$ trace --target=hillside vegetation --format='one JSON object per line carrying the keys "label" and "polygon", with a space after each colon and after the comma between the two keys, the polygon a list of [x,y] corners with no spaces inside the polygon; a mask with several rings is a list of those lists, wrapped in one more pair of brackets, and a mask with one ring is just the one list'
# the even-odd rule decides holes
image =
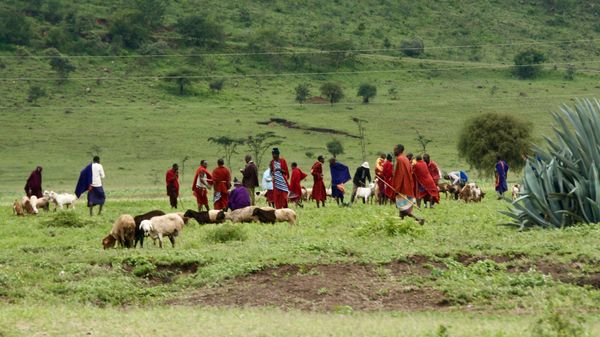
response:
{"label": "hillside vegetation", "polygon": [[[367,120],[367,153],[372,158],[380,151],[390,152],[393,143],[405,143],[410,151],[417,152],[416,129],[433,141],[427,149],[444,169],[468,167],[456,152],[457,135],[464,120],[481,112],[511,113],[534,122],[534,135],[538,138],[550,129],[549,111],[574,97],[591,96],[597,91],[600,26],[597,19],[600,9],[594,1],[444,1],[360,1],[261,1],[257,2],[189,1],[170,2],[159,0],[65,2],[67,1],[4,1],[0,6],[0,94],[3,98],[0,108],[0,156],[0,193],[15,193],[34,165],[44,165],[46,186],[56,189],[71,188],[80,168],[88,161],[91,153],[100,153],[109,174],[109,187],[150,189],[160,185],[165,168],[189,155],[192,163],[186,169],[185,181],[191,179],[191,169],[202,158],[211,159],[211,166],[221,154],[215,146],[205,141],[210,136],[231,135],[239,138],[268,130],[286,138],[282,147],[283,155],[307,169],[318,153],[326,153],[325,143],[336,137],[346,148],[342,160],[353,166],[362,162],[359,143],[355,138],[261,123],[277,116],[310,128],[329,128],[350,133],[358,133],[350,118],[357,116]],[[543,74],[534,80],[518,80],[511,71],[512,61],[518,52],[533,48],[545,55]],[[335,105],[294,103],[294,86],[309,83],[310,96],[320,96],[319,89],[324,82],[340,83],[345,97]],[[377,86],[377,95],[366,105],[356,93],[363,82]],[[238,159],[232,170],[237,171],[242,162]],[[209,86],[221,81],[222,89]]]}

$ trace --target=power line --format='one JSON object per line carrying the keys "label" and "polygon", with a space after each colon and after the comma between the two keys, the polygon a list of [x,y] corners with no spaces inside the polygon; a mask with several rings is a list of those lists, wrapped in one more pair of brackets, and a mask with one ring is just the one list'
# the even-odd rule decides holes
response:
{"label": "power line", "polygon": [[[600,60],[588,60],[584,61],[577,61],[557,63],[545,63],[512,65],[487,65],[459,67],[433,68],[426,68],[414,69],[410,68],[402,69],[373,70],[353,71],[312,72],[282,73],[246,74],[191,75],[169,76],[162,76],[158,75],[152,76],[103,77],[101,76],[87,77],[69,77],[68,80],[104,80],[108,81],[115,80],[147,80],[170,79],[176,79],[184,77],[190,79],[228,78],[255,78],[307,76],[324,75],[341,75],[364,74],[389,73],[432,71],[466,70],[479,69],[497,69],[532,66],[548,66],[569,65],[577,63],[600,63]],[[52,81],[65,80],[65,78],[57,77],[3,77],[0,81]]]}
{"label": "power line", "polygon": [[[454,45],[438,46],[434,46],[422,48],[418,47],[382,48],[352,49],[316,50],[295,50],[264,52],[248,52],[226,53],[207,53],[185,54],[165,54],[143,55],[63,55],[60,57],[69,58],[151,58],[174,57],[208,57],[206,56],[221,57],[250,56],[261,55],[285,55],[308,54],[325,54],[346,53],[350,52],[361,53],[386,52],[398,52],[411,50],[430,49],[436,50],[441,49],[464,49],[494,47],[538,45],[573,44],[575,43],[600,41],[600,39],[580,39],[576,40],[539,41],[489,44]],[[38,55],[24,55],[20,56],[14,55],[0,55],[0,58],[37,58],[42,59],[55,58],[58,56]],[[194,40],[194,38],[178,37],[167,37],[173,39],[187,39]]]}

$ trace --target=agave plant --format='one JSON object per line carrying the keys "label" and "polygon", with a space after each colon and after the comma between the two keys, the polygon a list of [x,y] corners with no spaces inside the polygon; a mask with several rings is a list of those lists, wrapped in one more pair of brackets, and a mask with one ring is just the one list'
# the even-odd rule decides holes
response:
{"label": "agave plant", "polygon": [[522,183],[521,196],[514,201],[510,210],[502,213],[512,218],[515,224],[522,228],[534,226],[551,227],[559,227],[571,226],[578,223],[600,223],[600,218],[600,102],[596,99],[577,100],[574,107],[562,105],[559,113],[552,113],[557,125],[554,129],[555,139],[545,137],[548,146],[546,150],[534,146],[535,158],[528,158]]}

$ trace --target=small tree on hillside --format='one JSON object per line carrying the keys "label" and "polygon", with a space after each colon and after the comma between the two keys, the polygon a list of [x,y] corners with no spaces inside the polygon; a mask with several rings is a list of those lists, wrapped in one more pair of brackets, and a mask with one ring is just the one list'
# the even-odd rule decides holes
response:
{"label": "small tree on hillside", "polygon": [[361,84],[358,89],[357,96],[359,96],[363,97],[363,103],[369,103],[369,99],[375,97],[377,94],[377,89],[375,85],[369,84]]}
{"label": "small tree on hillside", "polygon": [[400,47],[403,54],[410,57],[416,57],[422,55],[424,52],[424,43],[421,39],[417,38],[410,40],[402,40],[400,44]]}
{"label": "small tree on hillside", "polygon": [[342,144],[339,140],[335,139],[326,144],[327,149],[330,154],[336,159],[337,155],[342,154],[344,153],[344,149]]}
{"label": "small tree on hillside", "polygon": [[121,44],[127,48],[137,48],[143,44],[150,36],[150,27],[147,26],[144,13],[136,9],[127,9],[116,12],[110,23],[108,34],[112,41]]}
{"label": "small tree on hillside", "polygon": [[364,124],[368,122],[367,121],[363,119],[361,119],[357,117],[351,117],[352,121],[356,124],[359,132],[359,138],[361,150],[362,158],[363,161],[366,161],[366,130],[364,126]]}
{"label": "small tree on hillside", "polygon": [[521,52],[515,56],[514,61],[514,65],[513,72],[518,78],[523,79],[532,79],[537,77],[541,74],[542,68],[541,63],[545,61],[545,56],[540,52],[536,50],[531,49],[526,51]]}
{"label": "small tree on hillside", "polygon": [[308,84],[304,83],[295,87],[295,92],[296,94],[295,101],[301,104],[302,105],[309,98],[310,94],[310,89]]}
{"label": "small tree on hillside", "polygon": [[37,85],[31,85],[29,89],[28,94],[27,101],[29,102],[36,103],[37,99],[38,99],[47,95],[44,89]]}
{"label": "small tree on hillside", "polygon": [[256,165],[260,168],[262,161],[263,156],[268,149],[274,146],[282,143],[283,137],[277,135],[273,132],[269,131],[270,132],[264,132],[253,136],[253,135],[248,136],[245,142],[253,156]]}
{"label": "small tree on hillside", "polygon": [[191,15],[180,18],[177,22],[175,26],[176,31],[189,39],[184,40],[187,45],[192,45],[202,47],[216,47],[222,44],[225,39],[225,34],[222,26],[208,20],[204,17],[200,15]]}
{"label": "small tree on hillside", "polygon": [[470,165],[484,175],[491,176],[494,172],[496,160],[496,156],[500,156],[510,165],[512,172],[519,172],[524,166],[524,157],[531,152],[531,124],[521,120],[514,116],[495,113],[487,113],[471,119],[467,121],[460,133],[458,145],[458,149],[461,156],[465,158]]}
{"label": "small tree on hillside", "polygon": [[331,82],[325,82],[320,88],[321,94],[327,98],[332,105],[335,103],[339,102],[344,96],[344,94],[342,88],[339,84]]}
{"label": "small tree on hillside", "polygon": [[183,95],[185,91],[185,86],[190,85],[192,82],[194,74],[193,70],[185,68],[181,68],[168,73],[164,79],[165,81],[170,82],[176,83],[178,87],[178,91],[179,95]]}
{"label": "small tree on hillside", "polygon": [[422,153],[426,153],[426,147],[430,142],[431,144],[432,140],[428,138],[415,129],[417,136],[415,139],[419,144],[421,147]]}
{"label": "small tree on hillside", "polygon": [[209,87],[212,92],[220,92],[223,88],[225,80],[223,79],[217,79],[215,80],[214,80],[209,83]]}
{"label": "small tree on hillside", "polygon": [[0,44],[11,44],[28,45],[33,33],[29,19],[24,15],[11,10],[1,9],[0,7]]}
{"label": "small tree on hillside", "polygon": [[44,51],[45,56],[49,56],[49,64],[52,69],[58,74],[60,78],[59,83],[62,83],[66,81],[70,73],[75,71],[76,67],[70,62],[68,58],[64,57],[57,49],[53,48],[49,48]]}
{"label": "small tree on hillside", "polygon": [[221,148],[224,153],[225,160],[228,166],[231,170],[231,157],[237,152],[236,150],[238,146],[244,144],[245,140],[238,138],[233,138],[226,136],[222,136],[218,137],[210,137],[207,139],[208,141],[221,147]]}

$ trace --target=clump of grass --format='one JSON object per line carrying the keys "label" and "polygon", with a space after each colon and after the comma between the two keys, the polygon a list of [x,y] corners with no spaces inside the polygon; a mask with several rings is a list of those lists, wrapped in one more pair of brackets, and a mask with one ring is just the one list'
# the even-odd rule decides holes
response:
{"label": "clump of grass", "polygon": [[561,308],[551,301],[548,304],[544,313],[533,325],[532,330],[532,337],[569,337],[588,336],[587,332],[585,328],[585,319],[570,308]]}
{"label": "clump of grass", "polygon": [[374,219],[357,229],[357,235],[362,236],[384,234],[391,237],[404,235],[417,236],[423,232],[422,226],[416,222],[411,220],[400,221],[397,217],[386,217],[384,218]]}
{"label": "clump of grass", "polygon": [[77,228],[86,226],[86,221],[84,220],[74,212],[68,211],[59,211],[52,215],[52,217],[44,222],[45,225],[49,227],[62,227]]}
{"label": "clump of grass", "polygon": [[209,230],[206,237],[207,241],[211,242],[222,243],[230,241],[243,241],[247,239],[247,233],[242,227],[230,224],[224,224]]}

